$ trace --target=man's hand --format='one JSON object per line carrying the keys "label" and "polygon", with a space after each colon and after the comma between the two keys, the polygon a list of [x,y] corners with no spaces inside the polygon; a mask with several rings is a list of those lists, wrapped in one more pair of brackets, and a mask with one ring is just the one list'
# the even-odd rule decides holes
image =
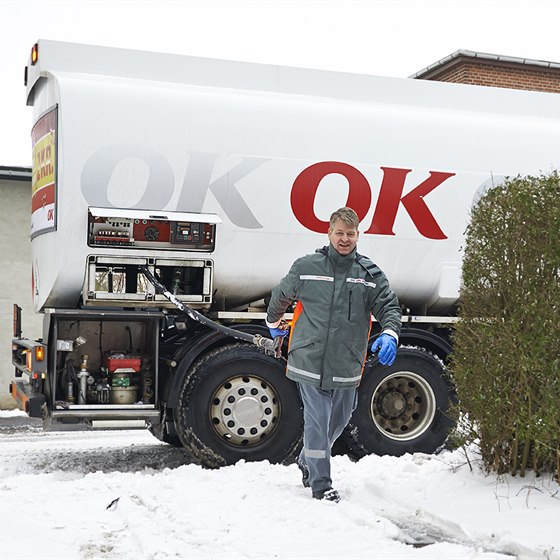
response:
{"label": "man's hand", "polygon": [[288,330],[279,328],[269,328],[269,330],[270,334],[273,339],[277,337],[283,337],[287,335],[288,334]]}
{"label": "man's hand", "polygon": [[378,357],[379,362],[383,365],[392,365],[396,357],[397,349],[397,343],[395,338],[388,334],[381,334],[372,344],[371,348],[372,354],[379,350]]}
{"label": "man's hand", "polygon": [[274,339],[278,337],[283,337],[287,335],[289,331],[289,323],[283,319],[275,323],[269,323],[266,321],[267,326],[268,326],[271,337]]}

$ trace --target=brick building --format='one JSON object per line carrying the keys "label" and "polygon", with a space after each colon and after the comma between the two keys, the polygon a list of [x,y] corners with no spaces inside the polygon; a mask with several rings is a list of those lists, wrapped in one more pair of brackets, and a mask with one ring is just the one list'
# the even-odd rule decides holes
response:
{"label": "brick building", "polygon": [[548,92],[560,93],[560,63],[535,60],[489,54],[466,50],[459,50],[440,60],[409,77],[410,78],[466,84]]}

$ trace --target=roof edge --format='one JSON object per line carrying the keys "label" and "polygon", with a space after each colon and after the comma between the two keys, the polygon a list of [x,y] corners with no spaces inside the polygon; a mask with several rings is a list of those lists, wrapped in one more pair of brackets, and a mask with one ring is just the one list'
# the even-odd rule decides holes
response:
{"label": "roof edge", "polygon": [[560,69],[560,63],[531,59],[493,54],[463,49],[460,49],[419,71],[409,76],[409,78],[414,79],[420,78],[431,72],[432,72],[454,60],[462,57],[469,58],[475,58],[488,61],[503,62],[535,66],[539,66],[545,68],[551,68]]}
{"label": "roof edge", "polygon": [[0,166],[0,179],[6,180],[23,181],[31,181],[32,177],[32,167],[6,166]]}

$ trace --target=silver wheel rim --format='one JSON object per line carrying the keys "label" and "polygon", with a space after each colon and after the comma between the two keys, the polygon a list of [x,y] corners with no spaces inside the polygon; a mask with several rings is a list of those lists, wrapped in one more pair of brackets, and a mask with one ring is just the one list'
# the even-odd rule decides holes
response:
{"label": "silver wheel rim", "polygon": [[375,389],[371,403],[371,416],[375,425],[387,438],[400,441],[407,441],[417,438],[427,430],[433,421],[436,411],[436,401],[434,393],[428,382],[422,377],[412,372],[406,371],[401,371],[392,374],[384,379]]}
{"label": "silver wheel rim", "polygon": [[260,443],[269,436],[276,428],[280,414],[280,401],[277,394],[271,385],[259,377],[252,375],[246,375],[231,378],[217,388],[212,398],[210,409],[210,419],[214,429],[222,439],[233,445],[247,447]]}

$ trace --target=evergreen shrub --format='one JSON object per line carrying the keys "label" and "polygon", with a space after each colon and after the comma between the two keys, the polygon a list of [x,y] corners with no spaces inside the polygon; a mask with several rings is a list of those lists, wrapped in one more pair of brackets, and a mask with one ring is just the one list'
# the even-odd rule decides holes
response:
{"label": "evergreen shrub", "polygon": [[485,193],[473,209],[466,235],[461,296],[460,319],[454,334],[454,351],[451,361],[451,371],[458,393],[457,418],[461,418],[463,441],[478,440],[483,463],[492,472],[525,475],[526,470],[554,473],[560,483],[560,174],[555,171],[548,175],[512,178]]}

